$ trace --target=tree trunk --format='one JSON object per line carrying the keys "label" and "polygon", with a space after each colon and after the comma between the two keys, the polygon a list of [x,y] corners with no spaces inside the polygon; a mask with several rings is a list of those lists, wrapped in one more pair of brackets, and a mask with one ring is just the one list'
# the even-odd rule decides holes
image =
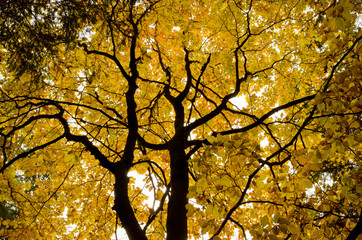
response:
{"label": "tree trunk", "polygon": [[361,212],[359,220],[357,224],[346,239],[347,240],[356,240],[358,236],[362,233],[362,209]]}
{"label": "tree trunk", "polygon": [[132,240],[147,240],[146,236],[139,224],[136,218],[128,197],[128,182],[127,171],[123,170],[124,171],[116,172],[114,173],[115,177],[114,191],[115,195],[115,204],[113,208],[116,212],[121,222],[123,228],[125,229],[129,239]]}
{"label": "tree trunk", "polygon": [[167,240],[187,240],[187,228],[186,205],[188,201],[187,197],[189,184],[188,173],[188,165],[186,157],[185,159],[184,144],[183,139],[179,139],[171,142],[169,150],[171,159],[171,194],[170,199],[168,204],[167,227]]}

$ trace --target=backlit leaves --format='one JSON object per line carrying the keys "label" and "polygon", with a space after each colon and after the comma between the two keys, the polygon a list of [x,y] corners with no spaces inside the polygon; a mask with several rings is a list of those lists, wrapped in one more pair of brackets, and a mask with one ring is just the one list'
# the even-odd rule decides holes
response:
{"label": "backlit leaves", "polygon": [[[181,1],[175,0],[153,1],[12,1],[1,4],[0,125],[0,205],[2,209],[0,236],[23,239],[110,239],[114,233],[116,221],[113,186],[117,173],[124,171],[130,208],[149,239],[164,239],[167,234],[167,211],[171,197],[171,159],[187,162],[190,183],[187,198],[188,238],[236,239],[346,239],[360,218],[361,203],[361,115],[362,111],[361,88],[361,26],[356,22],[361,9],[358,1]],[[128,162],[115,170],[111,166]],[[235,99],[245,99],[239,104]]]}

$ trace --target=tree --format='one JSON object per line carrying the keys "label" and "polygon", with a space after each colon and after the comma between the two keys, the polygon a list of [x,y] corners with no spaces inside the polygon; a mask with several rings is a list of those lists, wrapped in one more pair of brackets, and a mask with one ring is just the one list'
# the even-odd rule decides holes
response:
{"label": "tree", "polygon": [[1,202],[16,210],[16,217],[2,219],[1,236],[20,239],[110,239],[119,225],[125,229],[129,239],[199,239],[202,235],[214,239],[306,239],[356,239],[359,234],[362,202],[361,143],[361,25],[357,18],[361,9],[359,1],[293,1],[242,0],[238,1],[144,0],[61,1],[39,0],[21,1],[7,0],[1,6],[1,75],[0,90]]}

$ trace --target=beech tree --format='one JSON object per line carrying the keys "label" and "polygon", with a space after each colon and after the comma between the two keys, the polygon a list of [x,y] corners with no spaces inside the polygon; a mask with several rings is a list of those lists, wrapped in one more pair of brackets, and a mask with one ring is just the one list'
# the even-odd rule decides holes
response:
{"label": "beech tree", "polygon": [[362,185],[361,152],[362,73],[361,69],[361,6],[359,0],[273,0],[72,0],[62,1],[40,0],[3,0],[0,6],[1,75],[0,86],[0,200],[2,209],[0,236],[4,239],[111,239],[121,227],[131,240],[164,239],[356,239],[361,229]]}

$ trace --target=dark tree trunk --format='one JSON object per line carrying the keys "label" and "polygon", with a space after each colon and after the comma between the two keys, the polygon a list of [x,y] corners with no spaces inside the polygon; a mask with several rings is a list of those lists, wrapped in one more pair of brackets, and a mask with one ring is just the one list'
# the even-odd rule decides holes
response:
{"label": "dark tree trunk", "polygon": [[346,239],[347,240],[356,240],[358,236],[362,233],[362,209],[361,212],[359,220],[357,224]]}
{"label": "dark tree trunk", "polygon": [[136,218],[129,200],[128,195],[128,182],[127,171],[123,170],[114,174],[115,176],[114,192],[115,194],[115,204],[113,208],[116,212],[121,222],[122,226],[125,230],[130,240],[147,240],[146,236],[139,224]]}
{"label": "dark tree trunk", "polygon": [[171,142],[169,150],[171,159],[171,194],[170,199],[168,204],[167,227],[167,240],[187,240],[187,228],[186,205],[188,201],[187,197],[189,184],[188,173],[188,165],[186,157],[185,159],[184,143],[183,139],[179,139]]}

